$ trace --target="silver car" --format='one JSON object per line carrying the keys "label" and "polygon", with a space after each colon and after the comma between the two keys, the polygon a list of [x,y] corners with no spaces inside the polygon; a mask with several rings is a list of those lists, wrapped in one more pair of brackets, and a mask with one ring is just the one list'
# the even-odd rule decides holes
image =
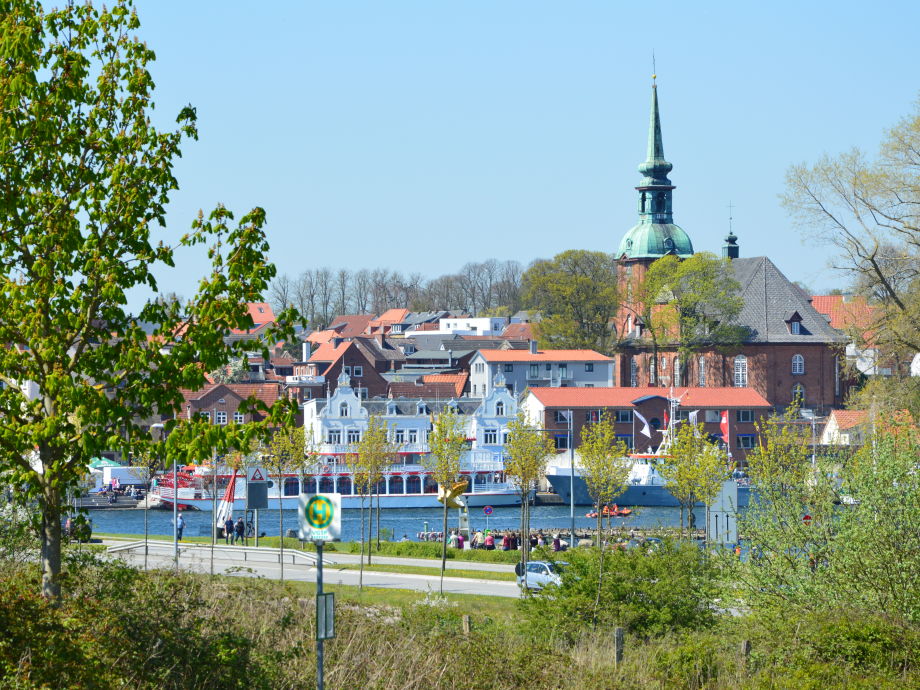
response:
{"label": "silver car", "polygon": [[515,566],[515,570],[519,587],[531,590],[540,590],[545,586],[549,584],[553,584],[557,585],[561,584],[560,569],[566,564],[561,562],[537,561],[531,561],[527,563],[526,572],[526,577],[522,572],[522,565],[520,562]]}

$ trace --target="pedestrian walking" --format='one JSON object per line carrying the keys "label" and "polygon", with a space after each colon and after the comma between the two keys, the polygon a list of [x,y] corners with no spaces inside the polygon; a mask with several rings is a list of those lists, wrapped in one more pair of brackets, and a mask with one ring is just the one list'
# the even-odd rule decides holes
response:
{"label": "pedestrian walking", "polygon": [[244,541],[245,527],[244,519],[240,517],[235,524],[234,528],[235,532],[235,542]]}
{"label": "pedestrian walking", "polygon": [[182,513],[178,513],[176,520],[176,532],[177,540],[180,541],[182,540],[183,533],[185,525],[185,521]]}
{"label": "pedestrian walking", "polygon": [[231,514],[226,520],[224,524],[224,531],[225,543],[233,544],[235,540],[234,539],[234,522]]}

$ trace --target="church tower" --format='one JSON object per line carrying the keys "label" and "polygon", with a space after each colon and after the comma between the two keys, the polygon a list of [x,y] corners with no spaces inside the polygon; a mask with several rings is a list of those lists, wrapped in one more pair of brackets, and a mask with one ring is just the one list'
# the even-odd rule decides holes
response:
{"label": "church tower", "polygon": [[638,203],[639,221],[622,239],[615,257],[626,266],[639,264],[645,267],[655,260],[669,254],[674,254],[683,258],[693,255],[694,251],[689,237],[685,231],[673,222],[672,194],[675,188],[667,176],[673,167],[664,157],[656,82],[653,74],[651,113],[648,138],[647,159],[637,168],[644,177],[636,188],[639,194]]}

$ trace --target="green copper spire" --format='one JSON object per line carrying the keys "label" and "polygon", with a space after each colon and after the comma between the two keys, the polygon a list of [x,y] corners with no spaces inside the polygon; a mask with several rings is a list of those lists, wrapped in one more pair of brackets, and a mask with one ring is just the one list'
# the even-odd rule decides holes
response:
{"label": "green copper spire", "polygon": [[642,182],[642,186],[670,186],[671,182],[667,177],[673,166],[664,157],[657,91],[657,85],[653,83],[652,90],[652,102],[648,137],[647,158],[637,169],[645,176]]}
{"label": "green copper spire", "polygon": [[681,257],[688,257],[694,253],[691,241],[683,229],[673,223],[672,194],[674,187],[667,176],[673,167],[664,157],[657,90],[653,74],[652,99],[648,140],[647,159],[637,168],[644,178],[636,189],[639,193],[639,223],[626,234],[620,244],[617,256],[628,259],[655,259],[668,254],[675,254]]}

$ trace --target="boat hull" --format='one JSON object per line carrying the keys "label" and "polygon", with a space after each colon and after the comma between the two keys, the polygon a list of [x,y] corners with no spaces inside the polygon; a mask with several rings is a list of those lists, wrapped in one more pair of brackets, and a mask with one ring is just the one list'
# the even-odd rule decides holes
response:
{"label": "boat hull", "polygon": [[[624,493],[616,497],[614,501],[617,505],[647,507],[679,507],[678,501],[667,489],[665,485],[632,485]],[[559,474],[546,476],[554,492],[558,494],[562,499],[563,504],[570,504],[570,479],[568,475]],[[594,503],[590,496],[584,479],[576,474],[574,478],[574,496],[576,505],[593,505]],[[750,490],[748,486],[738,486],[738,507],[743,508],[748,506]],[[697,506],[704,506],[701,502]]]}
{"label": "boat hull", "polygon": [[[383,494],[379,496],[381,509],[432,508],[442,507],[435,494]],[[505,492],[463,494],[469,507],[500,506],[520,506],[520,498],[518,494]],[[212,511],[214,506],[212,498],[184,498],[180,496],[179,503],[186,510]],[[361,505],[361,497],[357,495],[342,495],[342,509],[359,509]],[[299,504],[299,495],[281,497],[281,509],[286,510],[296,510]],[[237,511],[246,509],[246,498],[237,496],[234,501],[233,509]],[[169,497],[163,496],[159,498],[164,508],[172,509],[172,502]],[[268,501],[269,509],[278,509],[278,498],[269,496]],[[364,503],[365,508],[369,505],[369,499],[365,496]],[[378,504],[375,496],[374,505]]]}

